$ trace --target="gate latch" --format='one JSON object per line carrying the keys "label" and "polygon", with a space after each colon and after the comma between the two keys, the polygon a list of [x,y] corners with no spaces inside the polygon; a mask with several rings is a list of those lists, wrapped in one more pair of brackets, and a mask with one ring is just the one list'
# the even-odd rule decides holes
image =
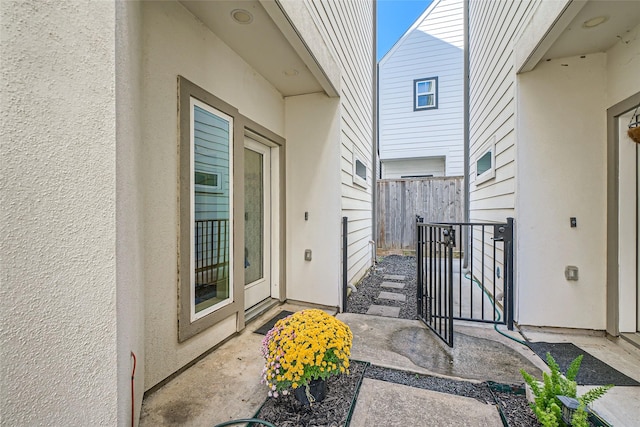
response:
{"label": "gate latch", "polygon": [[455,229],[451,228],[452,229],[447,229],[443,230],[443,242],[445,245],[454,247],[455,245]]}
{"label": "gate latch", "polygon": [[494,225],[494,233],[493,240],[496,241],[504,241],[506,237],[509,240],[511,240],[511,227],[507,224],[498,224]]}

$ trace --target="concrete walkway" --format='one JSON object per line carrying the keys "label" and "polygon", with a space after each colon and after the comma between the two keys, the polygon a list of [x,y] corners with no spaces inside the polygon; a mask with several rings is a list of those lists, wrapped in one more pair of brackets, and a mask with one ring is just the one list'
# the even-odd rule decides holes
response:
{"label": "concrete walkway", "polygon": [[[352,358],[381,366],[444,377],[474,381],[494,380],[500,382],[522,383],[518,370],[523,368],[532,373],[546,368],[543,362],[525,347],[501,336],[485,325],[456,324],[456,348],[451,352],[418,321],[345,313],[336,316],[351,327],[354,336]],[[228,420],[253,416],[266,398],[266,389],[259,381],[263,363],[259,348],[263,336],[252,332],[281,310],[297,311],[309,307],[285,304],[272,309],[248,325],[245,330],[145,399],[140,423],[142,427],[179,426],[209,427]],[[373,380],[364,379],[351,423],[355,427],[376,425],[385,426],[502,426],[497,409],[472,399]],[[581,336],[557,335],[556,339],[568,339],[580,346],[585,345],[592,354],[633,378],[640,381],[640,352],[630,350],[602,337],[590,337],[581,341]],[[596,409],[617,426],[640,426],[640,387],[616,387],[601,399]],[[542,332],[534,332],[546,339],[551,339]]]}
{"label": "concrete walkway", "polygon": [[365,378],[362,384],[350,427],[368,427],[372,426],[399,427],[410,426],[433,427],[467,426],[482,427],[497,427],[503,425],[495,406],[481,403],[475,399],[436,392]]}

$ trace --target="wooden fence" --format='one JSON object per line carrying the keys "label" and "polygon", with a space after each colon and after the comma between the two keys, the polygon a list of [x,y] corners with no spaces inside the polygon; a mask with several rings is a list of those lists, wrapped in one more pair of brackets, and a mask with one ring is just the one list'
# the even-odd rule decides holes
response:
{"label": "wooden fence", "polygon": [[433,178],[407,179],[386,179],[377,181],[377,216],[378,220],[377,237],[377,248],[383,250],[415,250],[416,244],[416,232],[415,227],[416,215],[424,216],[424,222],[463,222],[464,196],[463,177],[435,177]]}

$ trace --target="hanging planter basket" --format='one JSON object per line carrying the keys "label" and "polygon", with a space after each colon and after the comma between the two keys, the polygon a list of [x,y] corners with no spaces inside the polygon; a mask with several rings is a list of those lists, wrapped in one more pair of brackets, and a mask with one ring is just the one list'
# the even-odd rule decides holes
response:
{"label": "hanging planter basket", "polygon": [[636,126],[638,127],[630,128],[629,128],[627,133],[630,138],[637,143],[640,144],[640,126]]}
{"label": "hanging planter basket", "polygon": [[631,118],[630,122],[628,126],[628,130],[627,135],[635,142],[640,144],[640,117],[638,114],[639,105],[635,110]]}

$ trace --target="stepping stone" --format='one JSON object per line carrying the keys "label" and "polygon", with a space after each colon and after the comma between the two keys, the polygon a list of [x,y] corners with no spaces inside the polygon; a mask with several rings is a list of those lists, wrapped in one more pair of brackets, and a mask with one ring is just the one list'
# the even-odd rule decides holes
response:
{"label": "stepping stone", "polygon": [[371,305],[368,310],[366,314],[369,315],[398,318],[400,311],[400,307],[394,307],[379,305]]}
{"label": "stepping stone", "polygon": [[385,280],[394,280],[401,281],[405,280],[406,277],[403,275],[384,275],[383,278]]}
{"label": "stepping stone", "polygon": [[404,283],[392,282],[382,282],[380,286],[383,288],[397,289],[399,290],[404,289],[405,285]]}
{"label": "stepping stone", "polygon": [[384,299],[403,302],[406,302],[406,296],[407,295],[390,292],[386,292],[382,291],[378,296],[378,299]]}

